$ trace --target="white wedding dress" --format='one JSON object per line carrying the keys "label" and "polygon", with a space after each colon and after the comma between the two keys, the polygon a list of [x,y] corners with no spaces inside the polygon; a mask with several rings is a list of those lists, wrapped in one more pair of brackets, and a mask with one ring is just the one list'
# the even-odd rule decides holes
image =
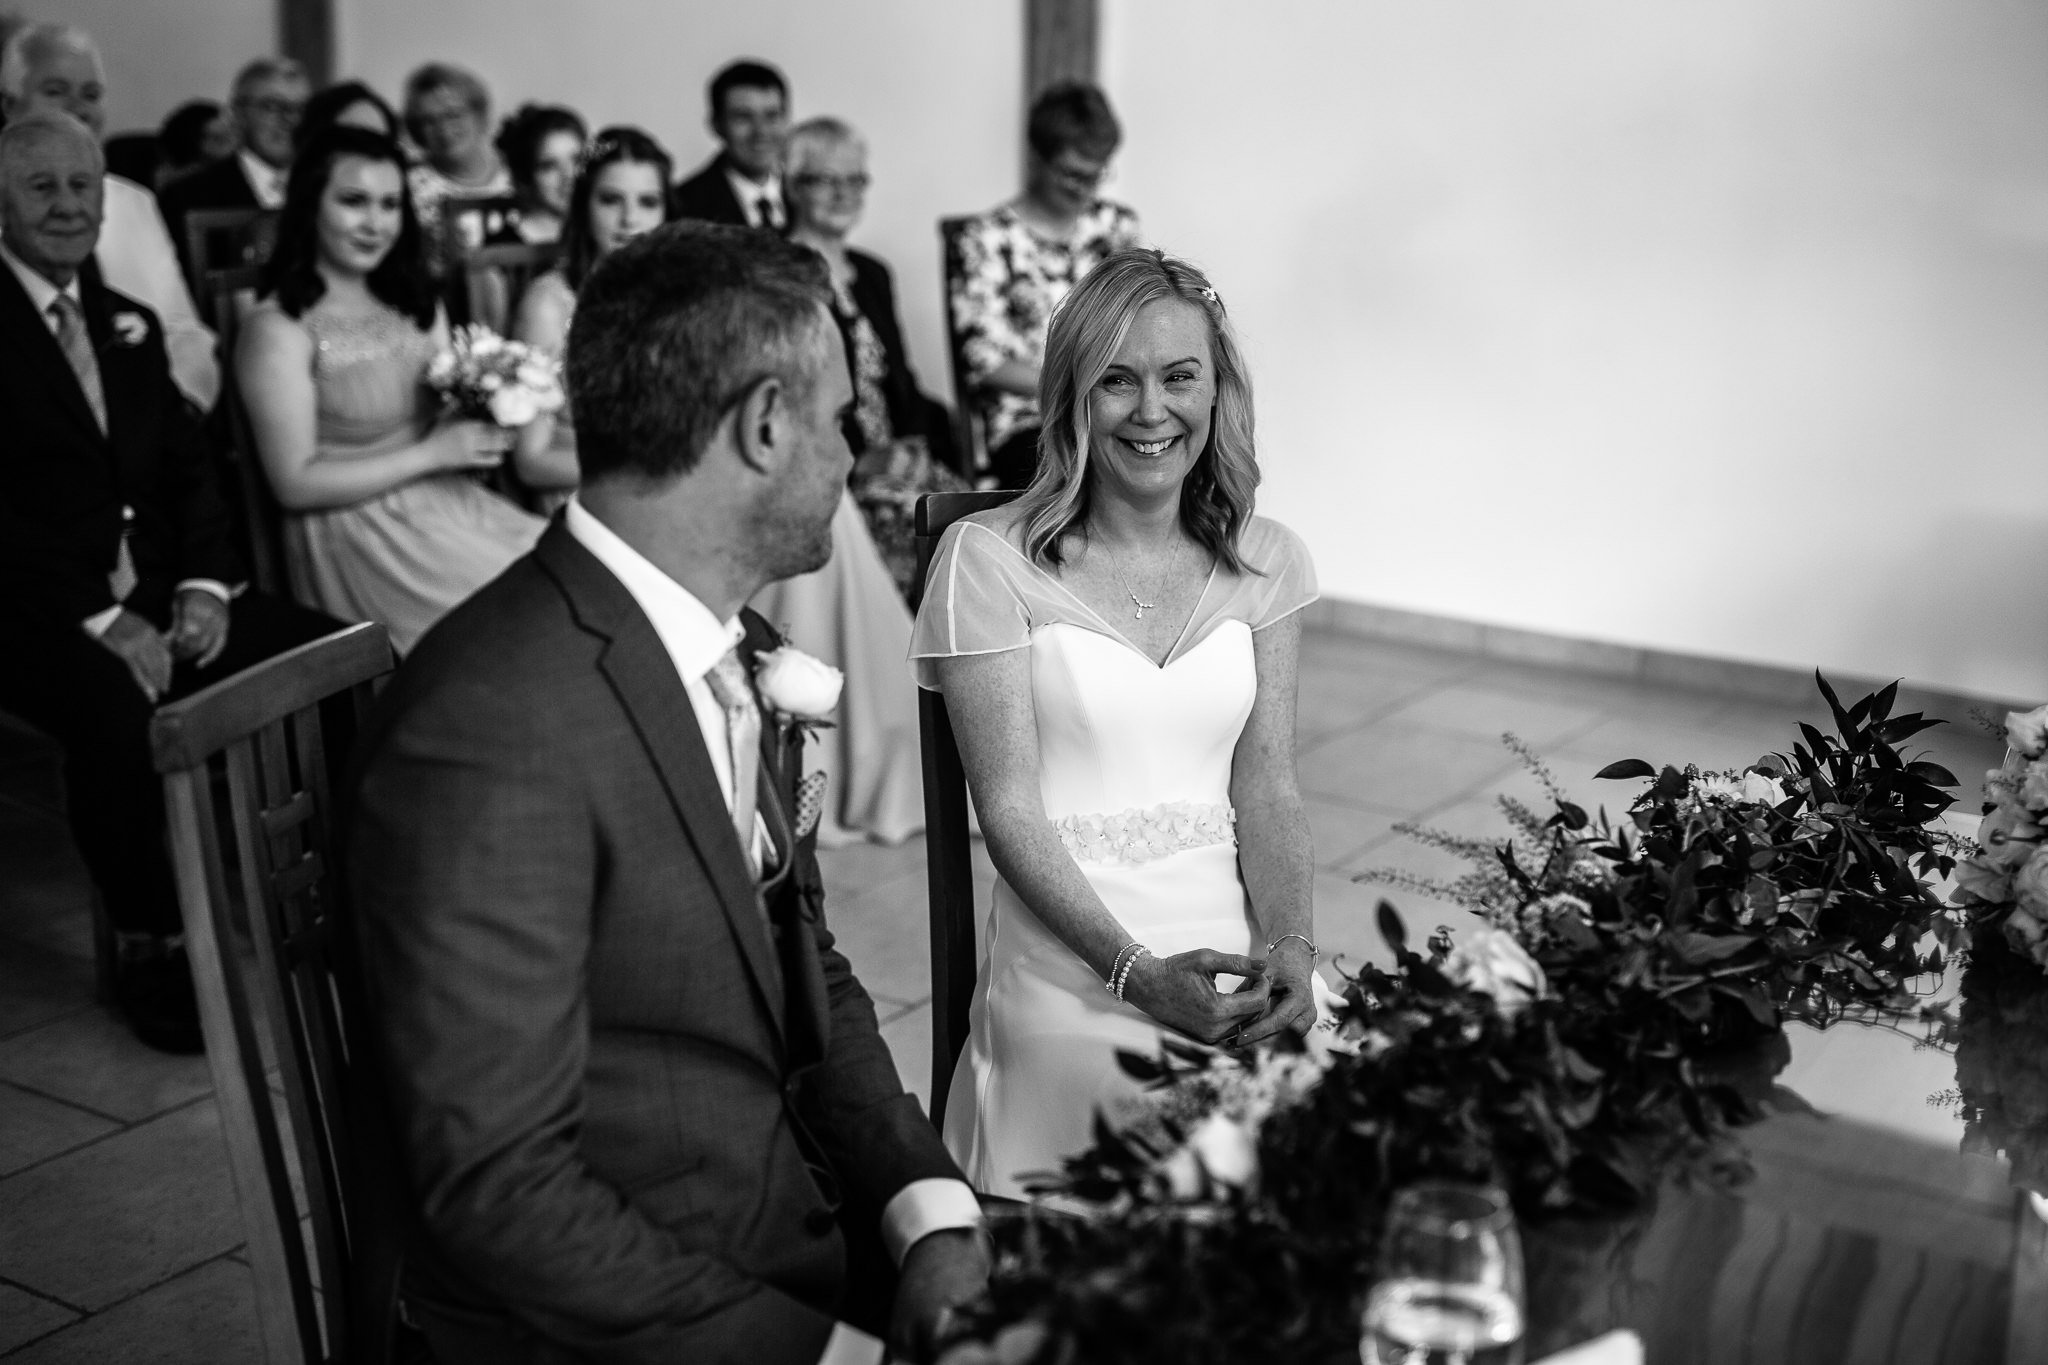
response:
{"label": "white wedding dress", "polygon": [[[1229,793],[1233,753],[1257,693],[1252,634],[1314,600],[1313,569],[1297,538],[1276,523],[1254,517],[1242,535],[1242,555],[1263,575],[1215,571],[1182,638],[1159,666],[989,525],[969,520],[949,530],[934,561],[911,649],[921,685],[936,687],[936,658],[1029,647],[1044,807],[1069,852],[1128,936],[1161,957],[1200,948],[1258,956],[1261,948],[1238,866]],[[1100,978],[999,879],[989,908],[967,1043],[955,1071],[944,1121],[946,1143],[977,1190],[1016,1198],[1033,1173],[1050,1172],[1091,1140],[1093,1113],[1138,1089],[1115,1061],[1119,1049],[1156,1055],[1162,1034],[1147,1015],[1114,999]]]}

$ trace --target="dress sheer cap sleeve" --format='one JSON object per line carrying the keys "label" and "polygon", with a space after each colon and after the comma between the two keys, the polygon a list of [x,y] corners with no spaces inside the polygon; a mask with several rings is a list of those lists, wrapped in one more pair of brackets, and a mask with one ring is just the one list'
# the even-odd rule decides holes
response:
{"label": "dress sheer cap sleeve", "polygon": [[938,691],[937,662],[941,658],[1002,652],[1027,646],[1034,619],[1029,580],[1032,566],[997,532],[972,520],[950,526],[942,537],[925,582],[925,591],[913,631],[910,656],[914,677],[921,687]]}
{"label": "dress sheer cap sleeve", "polygon": [[1317,600],[1319,593],[1313,561],[1301,539],[1284,525],[1263,517],[1252,517],[1242,536],[1241,551],[1247,564],[1260,570],[1262,575],[1246,575],[1245,618],[1255,631],[1274,623]]}

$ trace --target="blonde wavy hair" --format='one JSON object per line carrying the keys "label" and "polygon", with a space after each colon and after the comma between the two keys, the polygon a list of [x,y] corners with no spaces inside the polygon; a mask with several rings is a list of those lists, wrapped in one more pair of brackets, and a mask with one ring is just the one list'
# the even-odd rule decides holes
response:
{"label": "blonde wavy hair", "polygon": [[1139,312],[1149,304],[1171,298],[1199,309],[1208,321],[1216,387],[1209,440],[1182,484],[1179,514],[1184,530],[1234,573],[1256,572],[1239,555],[1238,542],[1253,509],[1259,478],[1250,374],[1218,295],[1199,268],[1155,249],[1116,252],[1091,271],[1053,313],[1038,391],[1042,422],[1037,473],[1017,503],[1026,555],[1050,567],[1062,563],[1061,539],[1084,528],[1092,505],[1089,393],[1107,370]]}

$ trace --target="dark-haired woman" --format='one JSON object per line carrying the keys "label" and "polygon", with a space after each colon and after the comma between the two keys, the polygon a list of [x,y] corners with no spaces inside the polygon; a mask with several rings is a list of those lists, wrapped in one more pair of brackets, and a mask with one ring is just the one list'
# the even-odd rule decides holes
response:
{"label": "dark-haired woman", "polygon": [[519,210],[506,229],[505,240],[541,244],[557,242],[563,231],[572,190],[588,136],[584,122],[574,111],[560,106],[525,104],[503,122],[494,141],[511,179]]}
{"label": "dark-haired woman", "polygon": [[408,198],[401,152],[388,137],[339,125],[315,137],[294,162],[275,248],[237,348],[236,369],[262,466],[287,516],[287,548],[294,591],[302,601],[345,619],[381,621],[403,653],[437,620],[532,546],[544,524],[468,477],[502,463],[509,434],[486,422],[441,420],[424,371],[446,340],[446,327],[421,264],[419,227]]}
{"label": "dark-haired woman", "polygon": [[[621,245],[661,225],[669,216],[668,185],[673,171],[670,157],[648,134],[633,126],[603,128],[592,142],[569,195],[559,266],[534,279],[522,296],[510,334],[559,360],[564,355],[578,288],[598,261]],[[552,417],[543,416],[520,432],[514,450],[514,473],[541,506],[550,511],[574,490],[579,480],[573,422],[567,408]]]}
{"label": "dark-haired woman", "polygon": [[395,140],[400,132],[397,115],[386,101],[365,83],[351,80],[326,87],[311,96],[294,131],[294,145],[300,152],[324,129],[337,125],[365,129]]}

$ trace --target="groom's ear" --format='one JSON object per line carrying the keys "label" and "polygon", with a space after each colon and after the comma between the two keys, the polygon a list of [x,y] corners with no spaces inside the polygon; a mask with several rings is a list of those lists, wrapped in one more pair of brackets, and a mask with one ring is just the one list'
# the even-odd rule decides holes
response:
{"label": "groom's ear", "polygon": [[793,437],[791,391],[782,377],[770,375],[756,381],[736,404],[733,415],[735,444],[743,464],[765,476],[777,477],[790,458]]}

